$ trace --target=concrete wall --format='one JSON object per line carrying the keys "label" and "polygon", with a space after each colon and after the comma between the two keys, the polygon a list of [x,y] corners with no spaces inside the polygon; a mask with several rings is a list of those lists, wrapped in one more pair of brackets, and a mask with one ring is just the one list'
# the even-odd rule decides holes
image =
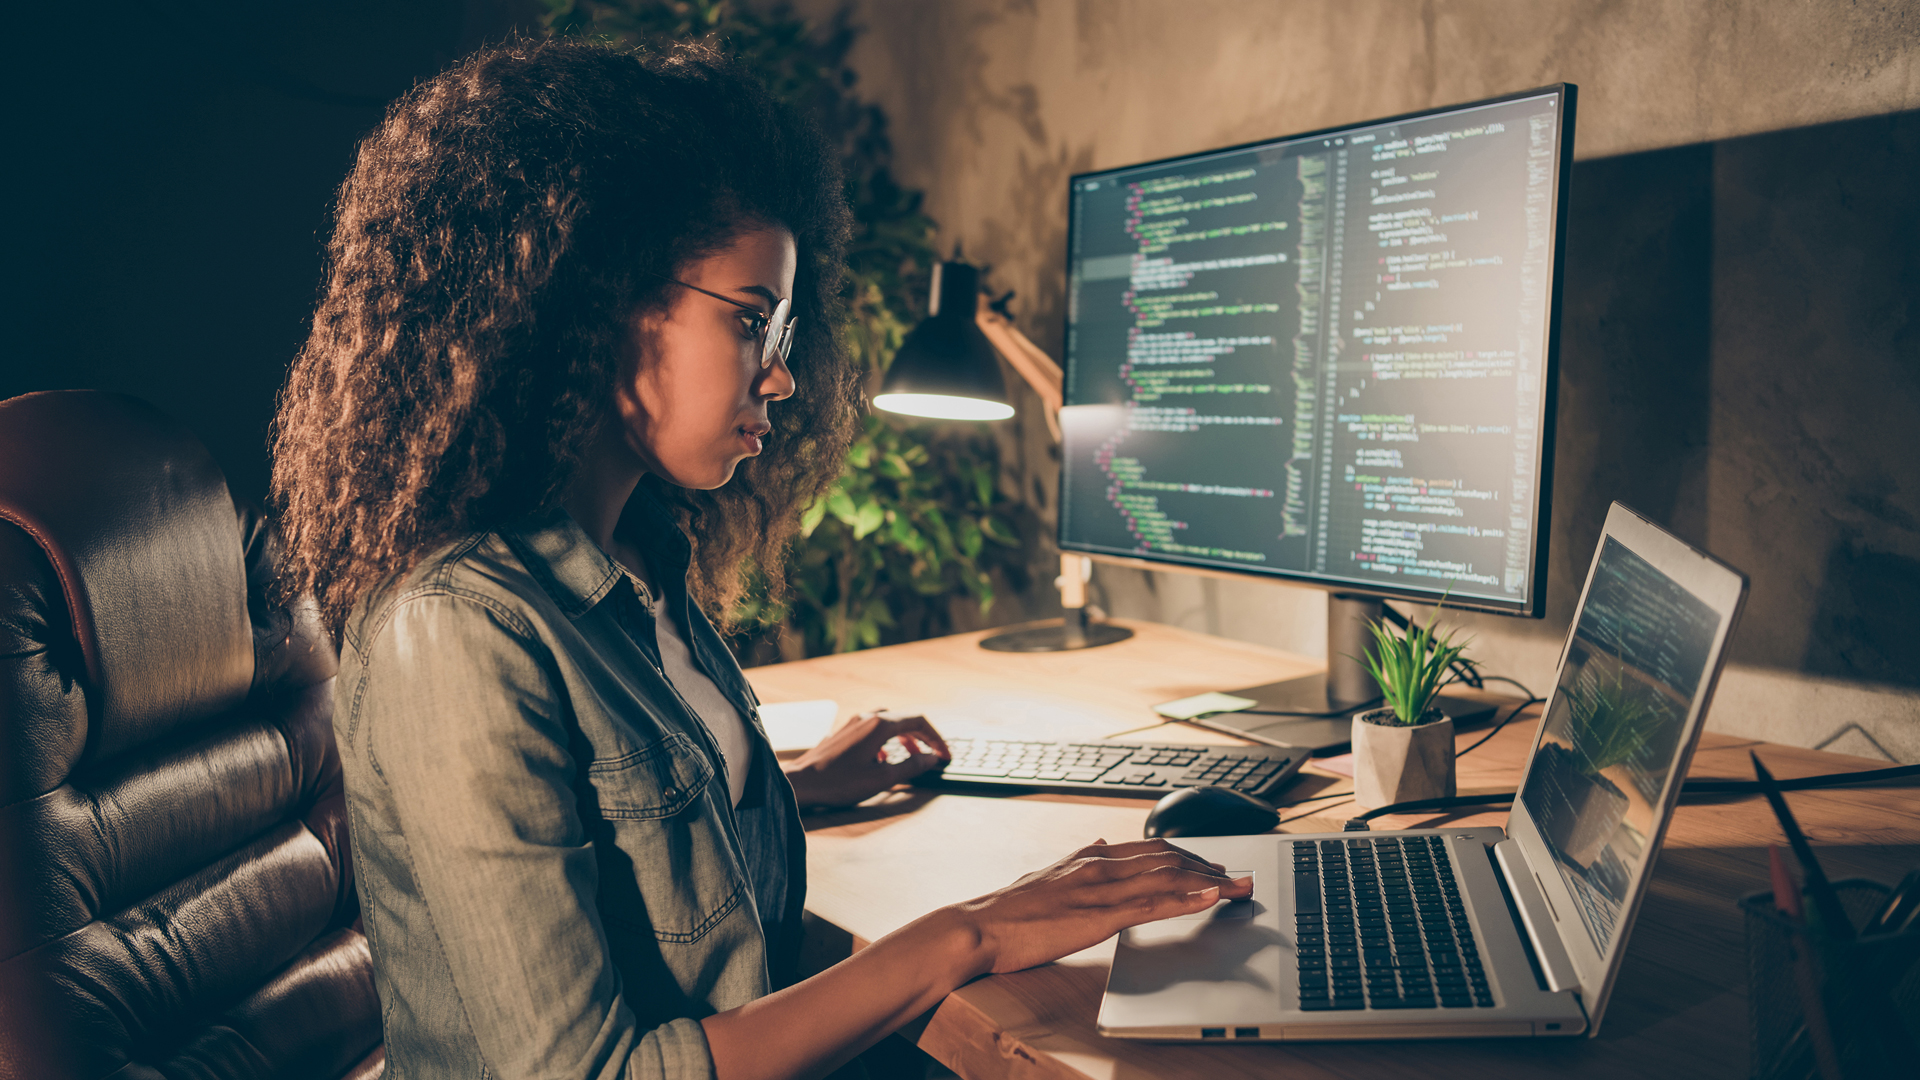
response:
{"label": "concrete wall", "polygon": [[[1874,756],[1920,761],[1920,530],[1920,255],[1920,4],[1815,2],[1264,2],[1105,0],[855,0],[853,14],[868,29],[853,57],[865,93],[891,113],[901,178],[927,190],[930,211],[999,289],[1016,289],[1018,323],[1057,356],[1063,317],[1066,181],[1070,174],[1457,102],[1565,79],[1582,87],[1569,222],[1548,614],[1544,621],[1467,617],[1487,666],[1545,690],[1608,502],[1620,498],[1748,571],[1753,597],[1710,723],[1720,730]],[[1314,590],[1100,568],[1096,593],[1114,611],[1313,654],[1324,652],[1324,598]],[[1051,529],[1058,459],[1038,422],[1014,420],[1005,431],[1010,484]],[[1044,614],[1053,601],[1044,588],[996,609],[997,620]],[[801,10],[826,16],[841,0],[803,0]]]}

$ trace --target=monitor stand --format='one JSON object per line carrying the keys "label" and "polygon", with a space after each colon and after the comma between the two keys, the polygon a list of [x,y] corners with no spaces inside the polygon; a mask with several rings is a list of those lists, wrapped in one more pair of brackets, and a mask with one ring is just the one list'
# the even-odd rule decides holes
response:
{"label": "monitor stand", "polygon": [[[1379,705],[1379,690],[1359,657],[1371,655],[1374,643],[1368,625],[1384,615],[1381,599],[1333,593],[1328,600],[1328,673],[1227,691],[1230,695],[1255,700],[1254,711],[1228,712],[1193,721],[1202,726],[1267,744],[1308,749],[1318,757],[1347,751],[1351,737],[1351,719],[1354,714]],[[1490,719],[1495,707],[1476,700],[1440,694],[1433,704],[1459,727]],[[1297,716],[1276,716],[1271,713],[1306,714]]]}

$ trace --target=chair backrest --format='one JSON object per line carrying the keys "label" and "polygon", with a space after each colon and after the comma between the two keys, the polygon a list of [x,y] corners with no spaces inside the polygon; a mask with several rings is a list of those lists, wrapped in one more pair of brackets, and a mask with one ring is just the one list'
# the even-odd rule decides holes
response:
{"label": "chair backrest", "polygon": [[0,402],[0,1079],[374,1077],[382,1071],[379,1013],[366,943],[358,928],[331,706],[335,651],[309,609],[273,605],[274,535],[257,512],[234,506],[219,468],[193,435],[139,399],[90,390],[30,394]]}

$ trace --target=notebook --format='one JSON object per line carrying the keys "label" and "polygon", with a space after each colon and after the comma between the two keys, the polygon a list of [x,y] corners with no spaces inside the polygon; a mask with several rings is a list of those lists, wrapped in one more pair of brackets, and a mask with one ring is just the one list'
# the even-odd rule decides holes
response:
{"label": "notebook", "polygon": [[1616,502],[1610,509],[1558,666],[1556,679],[1507,826],[1185,839],[1181,846],[1256,880],[1253,900],[1221,902],[1208,912],[1131,928],[1120,937],[1097,1025],[1105,1036],[1164,1040],[1303,1040],[1592,1035],[1597,1031],[1747,590],[1745,576]]}

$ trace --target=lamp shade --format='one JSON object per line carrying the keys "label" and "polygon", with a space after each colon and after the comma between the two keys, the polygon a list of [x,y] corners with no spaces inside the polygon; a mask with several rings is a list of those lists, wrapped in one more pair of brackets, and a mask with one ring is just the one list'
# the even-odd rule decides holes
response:
{"label": "lamp shade", "polygon": [[929,316],[911,331],[894,357],[874,403],[876,407],[913,416],[949,419],[996,420],[1011,417],[1015,411],[1009,402],[996,351],[975,322],[979,276],[976,268],[962,262],[944,262],[935,267]]}

